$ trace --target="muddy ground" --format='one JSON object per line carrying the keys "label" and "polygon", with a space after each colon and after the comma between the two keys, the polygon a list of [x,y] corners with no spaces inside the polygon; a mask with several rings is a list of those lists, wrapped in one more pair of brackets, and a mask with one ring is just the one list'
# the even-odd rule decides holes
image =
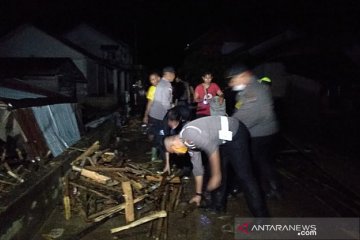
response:
{"label": "muddy ground", "polygon": [[[284,195],[282,200],[271,199],[266,202],[272,217],[358,217],[360,212],[359,206],[360,202],[357,194],[347,189],[341,181],[335,180],[331,174],[324,170],[316,159],[320,156],[310,149],[298,148],[299,144],[295,146],[283,139],[281,143],[281,148],[277,158],[277,162],[284,188]],[[181,211],[193,194],[193,180],[189,179],[185,184],[184,192],[178,209],[168,215],[169,226],[168,231],[168,239],[174,240],[193,239],[215,240],[224,239],[234,239],[233,226],[235,217],[251,217],[242,193],[229,197],[227,213],[221,214],[214,214],[199,208],[184,217]],[[64,230],[62,234],[58,239],[80,239],[84,240],[99,239],[112,239],[141,240],[146,239],[150,227],[150,223],[116,234],[111,234],[109,229],[125,225],[124,216],[120,214],[98,224],[87,223],[79,214],[74,213],[72,218],[68,221],[64,220],[62,206],[60,202],[58,207],[54,211],[34,240],[45,239],[43,234],[49,234],[51,230],[59,228]],[[119,150],[125,152],[128,158],[135,162],[146,162],[150,160],[149,150],[150,145],[140,128],[141,122],[135,119],[127,127],[123,127],[120,132],[121,146]],[[161,170],[162,166],[160,162],[156,167]]]}

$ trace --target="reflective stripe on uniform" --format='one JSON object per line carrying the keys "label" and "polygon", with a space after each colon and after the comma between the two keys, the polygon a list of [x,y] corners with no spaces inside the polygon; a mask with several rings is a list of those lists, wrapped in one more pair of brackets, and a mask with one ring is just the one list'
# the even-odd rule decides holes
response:
{"label": "reflective stripe on uniform", "polygon": [[270,78],[266,77],[264,77],[258,80],[261,84],[262,82],[271,83],[272,82]]}

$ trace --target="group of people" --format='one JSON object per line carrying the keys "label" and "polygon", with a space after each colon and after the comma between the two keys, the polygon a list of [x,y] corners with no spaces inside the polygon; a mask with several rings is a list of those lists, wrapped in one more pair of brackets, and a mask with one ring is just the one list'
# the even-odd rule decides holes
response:
{"label": "group of people", "polygon": [[[155,73],[150,74],[150,81],[152,85],[149,89],[147,96],[148,102],[143,120],[148,125],[150,130],[149,134],[153,142],[152,155],[152,160],[159,158],[165,161],[164,171],[170,171],[170,155],[189,156],[180,158],[180,165],[185,168],[189,167],[187,161],[191,162],[195,183],[195,193],[190,202],[200,205],[206,191],[211,193],[211,202],[206,207],[217,212],[226,210],[227,196],[230,186],[239,185],[244,195],[251,213],[256,217],[269,217],[265,197],[281,197],[279,178],[275,166],[274,159],[278,134],[278,127],[273,107],[273,102],[269,86],[261,82],[251,71],[247,66],[239,63],[232,66],[226,72],[225,77],[228,81],[228,85],[233,91],[233,112],[229,117],[225,112],[225,100],[228,100],[218,85],[212,81],[213,77],[211,72],[203,72],[202,77],[203,82],[196,87],[192,99],[182,99],[174,104],[172,83],[177,76],[173,67],[164,67],[162,77]],[[192,119],[189,108],[191,101],[197,105],[195,119]],[[204,178],[207,172],[208,168],[209,179]],[[208,161],[203,161],[204,154]],[[191,94],[189,90],[187,97]],[[230,178],[234,173],[235,177]]]}

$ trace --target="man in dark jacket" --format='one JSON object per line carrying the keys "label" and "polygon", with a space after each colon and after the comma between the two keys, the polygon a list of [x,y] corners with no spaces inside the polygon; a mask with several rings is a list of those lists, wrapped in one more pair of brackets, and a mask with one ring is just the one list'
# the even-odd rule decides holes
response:
{"label": "man in dark jacket", "polygon": [[[164,121],[164,137],[176,135],[180,133],[184,125],[188,122],[190,117],[190,113],[189,109],[185,106],[175,106],[169,110],[165,116]],[[182,170],[181,176],[187,176],[191,173],[192,165],[190,161],[190,156],[187,154],[179,155],[171,153],[171,154],[165,151],[165,162],[164,171],[170,173],[171,164],[175,164],[177,168]]]}
{"label": "man in dark jacket", "polygon": [[236,97],[235,110],[232,116],[244,123],[249,130],[251,137],[251,143],[252,155],[258,176],[263,183],[263,187],[268,197],[275,197],[280,198],[279,185],[279,181],[274,161],[277,144],[278,132],[278,125],[273,107],[273,100],[269,86],[265,84],[261,84],[248,68],[247,66],[240,64],[235,64],[226,72],[226,78],[229,78],[229,85],[233,90],[237,92]]}

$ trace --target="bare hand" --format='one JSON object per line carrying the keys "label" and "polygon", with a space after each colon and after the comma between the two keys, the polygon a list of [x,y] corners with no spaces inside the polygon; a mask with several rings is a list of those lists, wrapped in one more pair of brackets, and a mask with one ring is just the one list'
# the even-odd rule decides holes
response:
{"label": "bare hand", "polygon": [[212,191],[216,189],[220,186],[221,182],[221,176],[219,176],[215,175],[211,177],[208,183],[207,189],[208,191]]}
{"label": "bare hand", "polygon": [[220,97],[219,98],[219,103],[221,106],[224,102],[224,98]]}
{"label": "bare hand", "polygon": [[192,198],[189,202],[191,204],[192,203],[196,203],[197,206],[200,206],[201,199],[202,197],[198,195],[197,195],[193,197]]}
{"label": "bare hand", "polygon": [[144,116],[143,121],[143,123],[148,124],[148,116]]}

